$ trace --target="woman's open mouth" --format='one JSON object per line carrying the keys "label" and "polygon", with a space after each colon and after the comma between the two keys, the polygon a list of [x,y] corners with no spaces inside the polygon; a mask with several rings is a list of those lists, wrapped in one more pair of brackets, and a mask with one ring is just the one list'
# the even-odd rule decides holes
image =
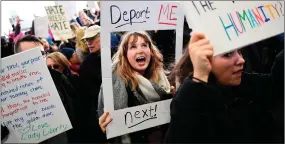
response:
{"label": "woman's open mouth", "polygon": [[136,62],[141,66],[143,66],[145,64],[146,58],[143,56],[138,57],[136,58]]}

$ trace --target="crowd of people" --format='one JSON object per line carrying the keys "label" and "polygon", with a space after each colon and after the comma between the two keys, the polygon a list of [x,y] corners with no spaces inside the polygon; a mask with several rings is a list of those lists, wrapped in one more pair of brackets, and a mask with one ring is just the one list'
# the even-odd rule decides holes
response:
{"label": "crowd of people", "polygon": [[[135,31],[111,34],[112,77],[114,96],[114,110],[131,107],[173,98],[171,105],[171,119],[170,123],[107,140],[105,134],[107,125],[112,121],[108,111],[104,111],[104,102],[101,66],[100,21],[94,21],[93,15],[97,15],[96,19],[100,18],[100,11],[91,15],[89,11],[82,11],[77,18],[70,21],[70,25],[74,38],[55,41],[50,30],[48,37],[35,37],[34,22],[29,32],[21,32],[20,17],[17,18],[17,23],[13,28],[13,32],[7,37],[1,36],[1,58],[34,48],[40,48],[50,73],[72,125],[73,129],[41,142],[42,144],[67,143],[169,143],[213,143],[254,142],[283,143],[284,133],[284,54],[284,38],[282,34],[222,55],[213,57],[213,46],[203,33],[192,33],[185,18],[183,37],[183,55],[176,64],[174,63],[175,41],[175,30]],[[9,135],[8,127],[2,126],[1,141],[5,141]]]}

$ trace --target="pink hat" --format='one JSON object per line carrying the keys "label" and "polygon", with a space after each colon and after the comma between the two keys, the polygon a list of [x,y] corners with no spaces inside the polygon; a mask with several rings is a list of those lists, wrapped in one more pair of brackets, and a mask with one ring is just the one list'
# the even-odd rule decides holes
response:
{"label": "pink hat", "polygon": [[9,38],[15,39],[14,38],[14,32],[13,32],[9,34]]}
{"label": "pink hat", "polygon": [[25,35],[21,32],[13,39],[14,43],[18,42],[16,41],[18,40]]}

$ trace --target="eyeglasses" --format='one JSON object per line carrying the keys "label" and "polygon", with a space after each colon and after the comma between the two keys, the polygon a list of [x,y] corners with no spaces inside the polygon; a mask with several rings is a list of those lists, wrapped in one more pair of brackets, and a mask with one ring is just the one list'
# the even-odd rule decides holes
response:
{"label": "eyeglasses", "polygon": [[88,42],[95,40],[95,38],[100,37],[99,33],[94,36],[90,38],[86,38],[85,41]]}
{"label": "eyeglasses", "polygon": [[53,69],[57,69],[58,70],[59,69],[59,65],[57,64],[53,64],[55,65],[48,65],[48,68]]}
{"label": "eyeglasses", "polygon": [[87,41],[85,42],[88,42],[93,41],[96,37],[96,36],[93,37],[84,39]]}

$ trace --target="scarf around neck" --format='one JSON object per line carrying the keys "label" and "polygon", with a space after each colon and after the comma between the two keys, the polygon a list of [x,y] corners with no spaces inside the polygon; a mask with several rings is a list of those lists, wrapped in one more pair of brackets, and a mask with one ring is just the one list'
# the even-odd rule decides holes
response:
{"label": "scarf around neck", "polygon": [[[160,78],[158,83],[156,83],[147,79],[141,75],[140,74],[136,74],[136,78],[137,78],[139,83],[138,86],[139,89],[138,92],[141,92],[141,96],[142,95],[146,98],[147,102],[147,103],[156,102],[162,99],[162,96],[165,94],[170,93],[170,84],[166,76],[162,70],[161,72],[160,70],[159,75]],[[135,95],[139,95],[137,94],[139,93],[135,92]]]}

